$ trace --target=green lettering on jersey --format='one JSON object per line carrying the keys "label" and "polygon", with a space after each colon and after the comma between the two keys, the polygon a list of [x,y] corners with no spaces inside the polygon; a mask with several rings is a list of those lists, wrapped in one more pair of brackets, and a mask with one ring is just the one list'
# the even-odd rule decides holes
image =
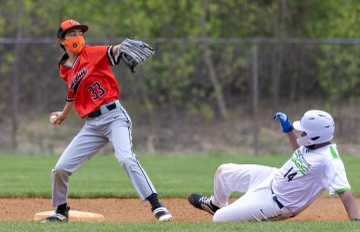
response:
{"label": "green lettering on jersey", "polygon": [[305,175],[308,170],[310,165],[306,162],[302,156],[301,152],[298,150],[296,150],[293,154],[292,158],[291,158],[293,162],[294,162],[296,166],[303,175]]}

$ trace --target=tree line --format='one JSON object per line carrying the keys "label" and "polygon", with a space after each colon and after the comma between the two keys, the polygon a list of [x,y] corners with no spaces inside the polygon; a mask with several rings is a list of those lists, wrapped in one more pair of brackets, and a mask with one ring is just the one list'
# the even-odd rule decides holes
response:
{"label": "tree line", "polygon": [[87,44],[117,44],[129,36],[145,40],[157,48],[156,56],[150,61],[141,66],[135,78],[125,69],[114,67],[114,71],[119,78],[123,96],[128,102],[130,110],[136,113],[135,119],[142,123],[157,126],[177,121],[179,124],[207,120],[228,120],[239,108],[252,114],[265,106],[275,107],[296,102],[318,102],[329,110],[344,103],[356,104],[359,96],[359,32],[355,27],[359,22],[358,12],[360,5],[357,0],[329,1],[297,0],[291,1],[281,0],[273,1],[257,0],[180,0],[176,1],[156,0],[119,0],[89,1],[2,0],[0,11],[0,74],[3,81],[0,85],[0,102],[1,124],[8,129],[12,148],[17,149],[22,115],[26,113],[34,118],[60,108],[65,100],[66,88],[58,76],[57,62],[62,53],[57,44],[56,33],[62,20],[72,18],[91,27],[85,36]]}

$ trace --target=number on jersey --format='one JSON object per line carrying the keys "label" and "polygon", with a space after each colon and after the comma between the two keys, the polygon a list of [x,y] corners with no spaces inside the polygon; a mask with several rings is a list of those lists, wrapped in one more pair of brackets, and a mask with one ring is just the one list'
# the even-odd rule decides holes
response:
{"label": "number on jersey", "polygon": [[284,178],[287,178],[289,182],[297,175],[297,172],[296,171],[292,173],[290,173],[293,169],[293,167],[292,167],[287,171],[289,172],[285,173]]}
{"label": "number on jersey", "polygon": [[106,93],[105,91],[98,82],[95,82],[93,85],[87,88],[88,91],[91,91],[93,101],[97,100],[98,99]]}

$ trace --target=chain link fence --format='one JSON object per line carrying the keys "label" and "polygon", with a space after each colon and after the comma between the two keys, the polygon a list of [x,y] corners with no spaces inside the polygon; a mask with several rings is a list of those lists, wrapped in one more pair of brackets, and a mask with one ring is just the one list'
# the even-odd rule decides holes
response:
{"label": "chain link fence", "polygon": [[[133,121],[133,138],[135,152],[177,152],[184,153],[203,152],[265,155],[291,152],[291,148],[277,123],[272,122],[272,115],[277,111],[283,111],[289,114],[291,120],[298,120],[305,111],[314,108],[326,110],[334,116],[336,123],[335,140],[343,153],[357,155],[359,136],[359,86],[360,40],[250,39],[170,39],[143,39],[156,48],[156,55],[138,67],[135,76],[122,64],[112,67],[121,89],[121,99]],[[55,41],[48,39],[21,39],[17,40],[2,38],[0,42],[0,74],[2,81],[0,85],[0,113],[0,145],[4,151],[10,151],[45,154],[60,154],[81,127],[83,123],[74,112],[69,120],[59,127],[48,125],[48,114],[53,111],[62,110],[65,103],[66,93],[65,83],[59,78],[57,65],[62,53]],[[116,45],[124,39],[87,39],[88,45]],[[103,153],[112,153],[111,146],[106,146]]]}

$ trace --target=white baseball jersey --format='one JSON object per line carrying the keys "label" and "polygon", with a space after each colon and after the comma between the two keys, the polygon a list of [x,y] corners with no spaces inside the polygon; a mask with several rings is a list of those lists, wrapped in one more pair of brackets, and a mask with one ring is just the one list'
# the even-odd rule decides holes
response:
{"label": "white baseball jersey", "polygon": [[[277,168],[259,165],[249,164],[223,164],[217,169],[214,179],[214,196],[212,203],[221,208],[214,215],[213,222],[267,221],[274,220],[274,221],[283,220],[298,214],[309,206],[321,194],[323,190],[328,189],[331,195],[351,189],[347,179],[343,163],[339,155],[335,144],[331,144],[314,150],[301,147],[294,152],[292,156],[281,168]],[[228,200],[232,193],[237,191],[245,194],[229,205]]]}
{"label": "white baseball jersey", "polygon": [[348,181],[343,163],[337,150],[336,144],[331,144],[327,146],[313,150],[308,149],[303,146],[296,150],[291,157],[275,174],[273,179],[272,188],[279,201],[296,215],[308,207],[312,203],[313,203],[323,190],[328,189],[330,196],[351,189]]}

